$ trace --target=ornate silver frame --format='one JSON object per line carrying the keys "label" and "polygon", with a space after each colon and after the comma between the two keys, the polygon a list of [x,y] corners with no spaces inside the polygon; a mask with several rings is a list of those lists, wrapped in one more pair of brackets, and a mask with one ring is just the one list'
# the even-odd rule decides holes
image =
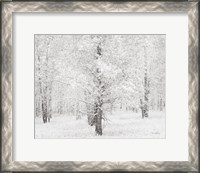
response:
{"label": "ornate silver frame", "polygon": [[[1,162],[1,171],[120,171],[164,171],[199,172],[199,130],[198,119],[199,114],[198,110],[199,102],[199,64],[198,60],[199,56],[199,34],[198,32],[199,24],[198,20],[199,16],[199,1],[191,1],[151,2],[97,2],[83,2],[74,1],[64,2],[12,2],[9,0],[5,0],[1,3],[1,13],[2,35],[1,45],[2,49],[1,55],[2,59],[1,70],[2,70],[1,79],[1,93],[2,133],[1,137],[2,141],[1,146],[2,155]],[[129,162],[71,162],[20,162],[12,161],[12,139],[13,135],[12,128],[12,54],[12,12],[70,12],[187,12],[189,21],[189,59],[188,63],[189,69],[188,73],[189,79],[189,127],[188,136],[189,134],[189,156],[188,161],[182,162],[137,162],[133,161]]]}

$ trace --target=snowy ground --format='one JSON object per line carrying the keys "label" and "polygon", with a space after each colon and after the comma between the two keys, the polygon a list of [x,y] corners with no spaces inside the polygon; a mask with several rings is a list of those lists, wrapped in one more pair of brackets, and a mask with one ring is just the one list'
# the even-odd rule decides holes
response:
{"label": "snowy ground", "polygon": [[103,136],[95,136],[95,127],[87,125],[87,118],[83,117],[78,120],[73,116],[58,115],[53,116],[50,123],[45,124],[42,122],[42,118],[35,118],[35,138],[165,138],[165,112],[150,112],[149,118],[141,119],[141,113],[125,112],[118,112],[108,116],[109,121],[103,123]]}

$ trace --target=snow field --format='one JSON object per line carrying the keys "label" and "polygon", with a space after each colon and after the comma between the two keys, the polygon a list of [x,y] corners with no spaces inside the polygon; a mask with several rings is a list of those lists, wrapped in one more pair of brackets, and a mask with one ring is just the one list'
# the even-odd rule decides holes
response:
{"label": "snow field", "polygon": [[150,112],[149,118],[141,119],[141,113],[125,112],[116,112],[111,115],[106,116],[108,120],[103,122],[103,135],[98,137],[95,133],[95,127],[88,125],[87,121],[87,117],[85,116],[80,119],[76,120],[76,116],[58,115],[54,115],[50,123],[44,124],[41,117],[40,118],[36,117],[35,120],[35,139],[42,138],[50,139],[75,138],[165,138],[165,112]]}

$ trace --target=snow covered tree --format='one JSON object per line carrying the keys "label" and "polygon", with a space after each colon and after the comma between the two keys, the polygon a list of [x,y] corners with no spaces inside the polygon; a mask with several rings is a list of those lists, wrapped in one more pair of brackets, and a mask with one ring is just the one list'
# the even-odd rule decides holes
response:
{"label": "snow covered tree", "polygon": [[37,95],[36,102],[37,100],[38,109],[42,111],[39,112],[42,114],[42,118],[44,123],[50,122],[50,118],[52,117],[52,86],[53,78],[54,74],[56,71],[54,67],[55,60],[53,59],[54,57],[54,53],[60,50],[54,45],[56,45],[55,41],[55,37],[50,35],[49,36],[43,35],[36,35],[35,38],[35,54],[36,58],[35,60],[36,68],[36,72],[35,77],[37,88],[36,97]]}
{"label": "snow covered tree", "polygon": [[125,114],[130,112],[133,116],[138,115],[144,117],[142,118],[151,116],[151,111],[163,111],[165,107],[165,37],[157,35],[35,35],[35,94],[36,116],[41,116],[45,124],[51,116],[64,116],[73,117],[77,122],[86,117],[88,124],[93,126],[96,135],[103,135],[103,124],[113,115],[118,111]]}

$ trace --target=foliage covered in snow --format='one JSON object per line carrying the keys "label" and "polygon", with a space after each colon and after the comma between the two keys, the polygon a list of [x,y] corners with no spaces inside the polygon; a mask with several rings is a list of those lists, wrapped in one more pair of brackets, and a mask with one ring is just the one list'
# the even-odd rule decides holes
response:
{"label": "foliage covered in snow", "polygon": [[[165,35],[35,35],[35,110],[36,124],[35,129],[36,133],[36,137],[47,137],[51,138],[55,135],[59,137],[58,133],[54,134],[54,128],[61,129],[62,124],[68,126],[78,134],[80,126],[83,126],[82,130],[88,131],[88,134],[83,134],[82,137],[89,136],[93,134],[99,135],[103,137],[110,136],[118,137],[121,136],[146,136],[139,130],[137,134],[137,127],[133,127],[135,123],[141,126],[149,127],[148,123],[152,123],[151,118],[157,121],[164,121],[165,117]],[[61,137],[81,137],[81,136],[68,132],[66,127]],[[120,126],[127,126],[123,129],[129,129],[122,132],[117,132],[118,128],[114,128],[117,122],[122,124]],[[128,124],[123,124],[123,118],[129,118],[132,123]],[[105,123],[109,123],[110,130],[106,131],[103,127]],[[156,132],[157,136],[164,134],[160,127],[160,131]],[[149,112],[156,111],[157,119]],[[95,126],[95,130],[91,133],[91,126]],[[51,136],[49,136],[47,131],[52,131]],[[148,133],[147,137],[156,136]],[[40,125],[39,119],[44,123]],[[127,116],[132,113],[134,116]],[[113,121],[109,122],[112,116]],[[67,123],[68,120],[74,123]],[[166,125],[160,122],[163,127]],[[73,121],[75,116],[77,121]],[[137,123],[138,120],[142,122]],[[135,118],[140,117],[141,119]]]}

